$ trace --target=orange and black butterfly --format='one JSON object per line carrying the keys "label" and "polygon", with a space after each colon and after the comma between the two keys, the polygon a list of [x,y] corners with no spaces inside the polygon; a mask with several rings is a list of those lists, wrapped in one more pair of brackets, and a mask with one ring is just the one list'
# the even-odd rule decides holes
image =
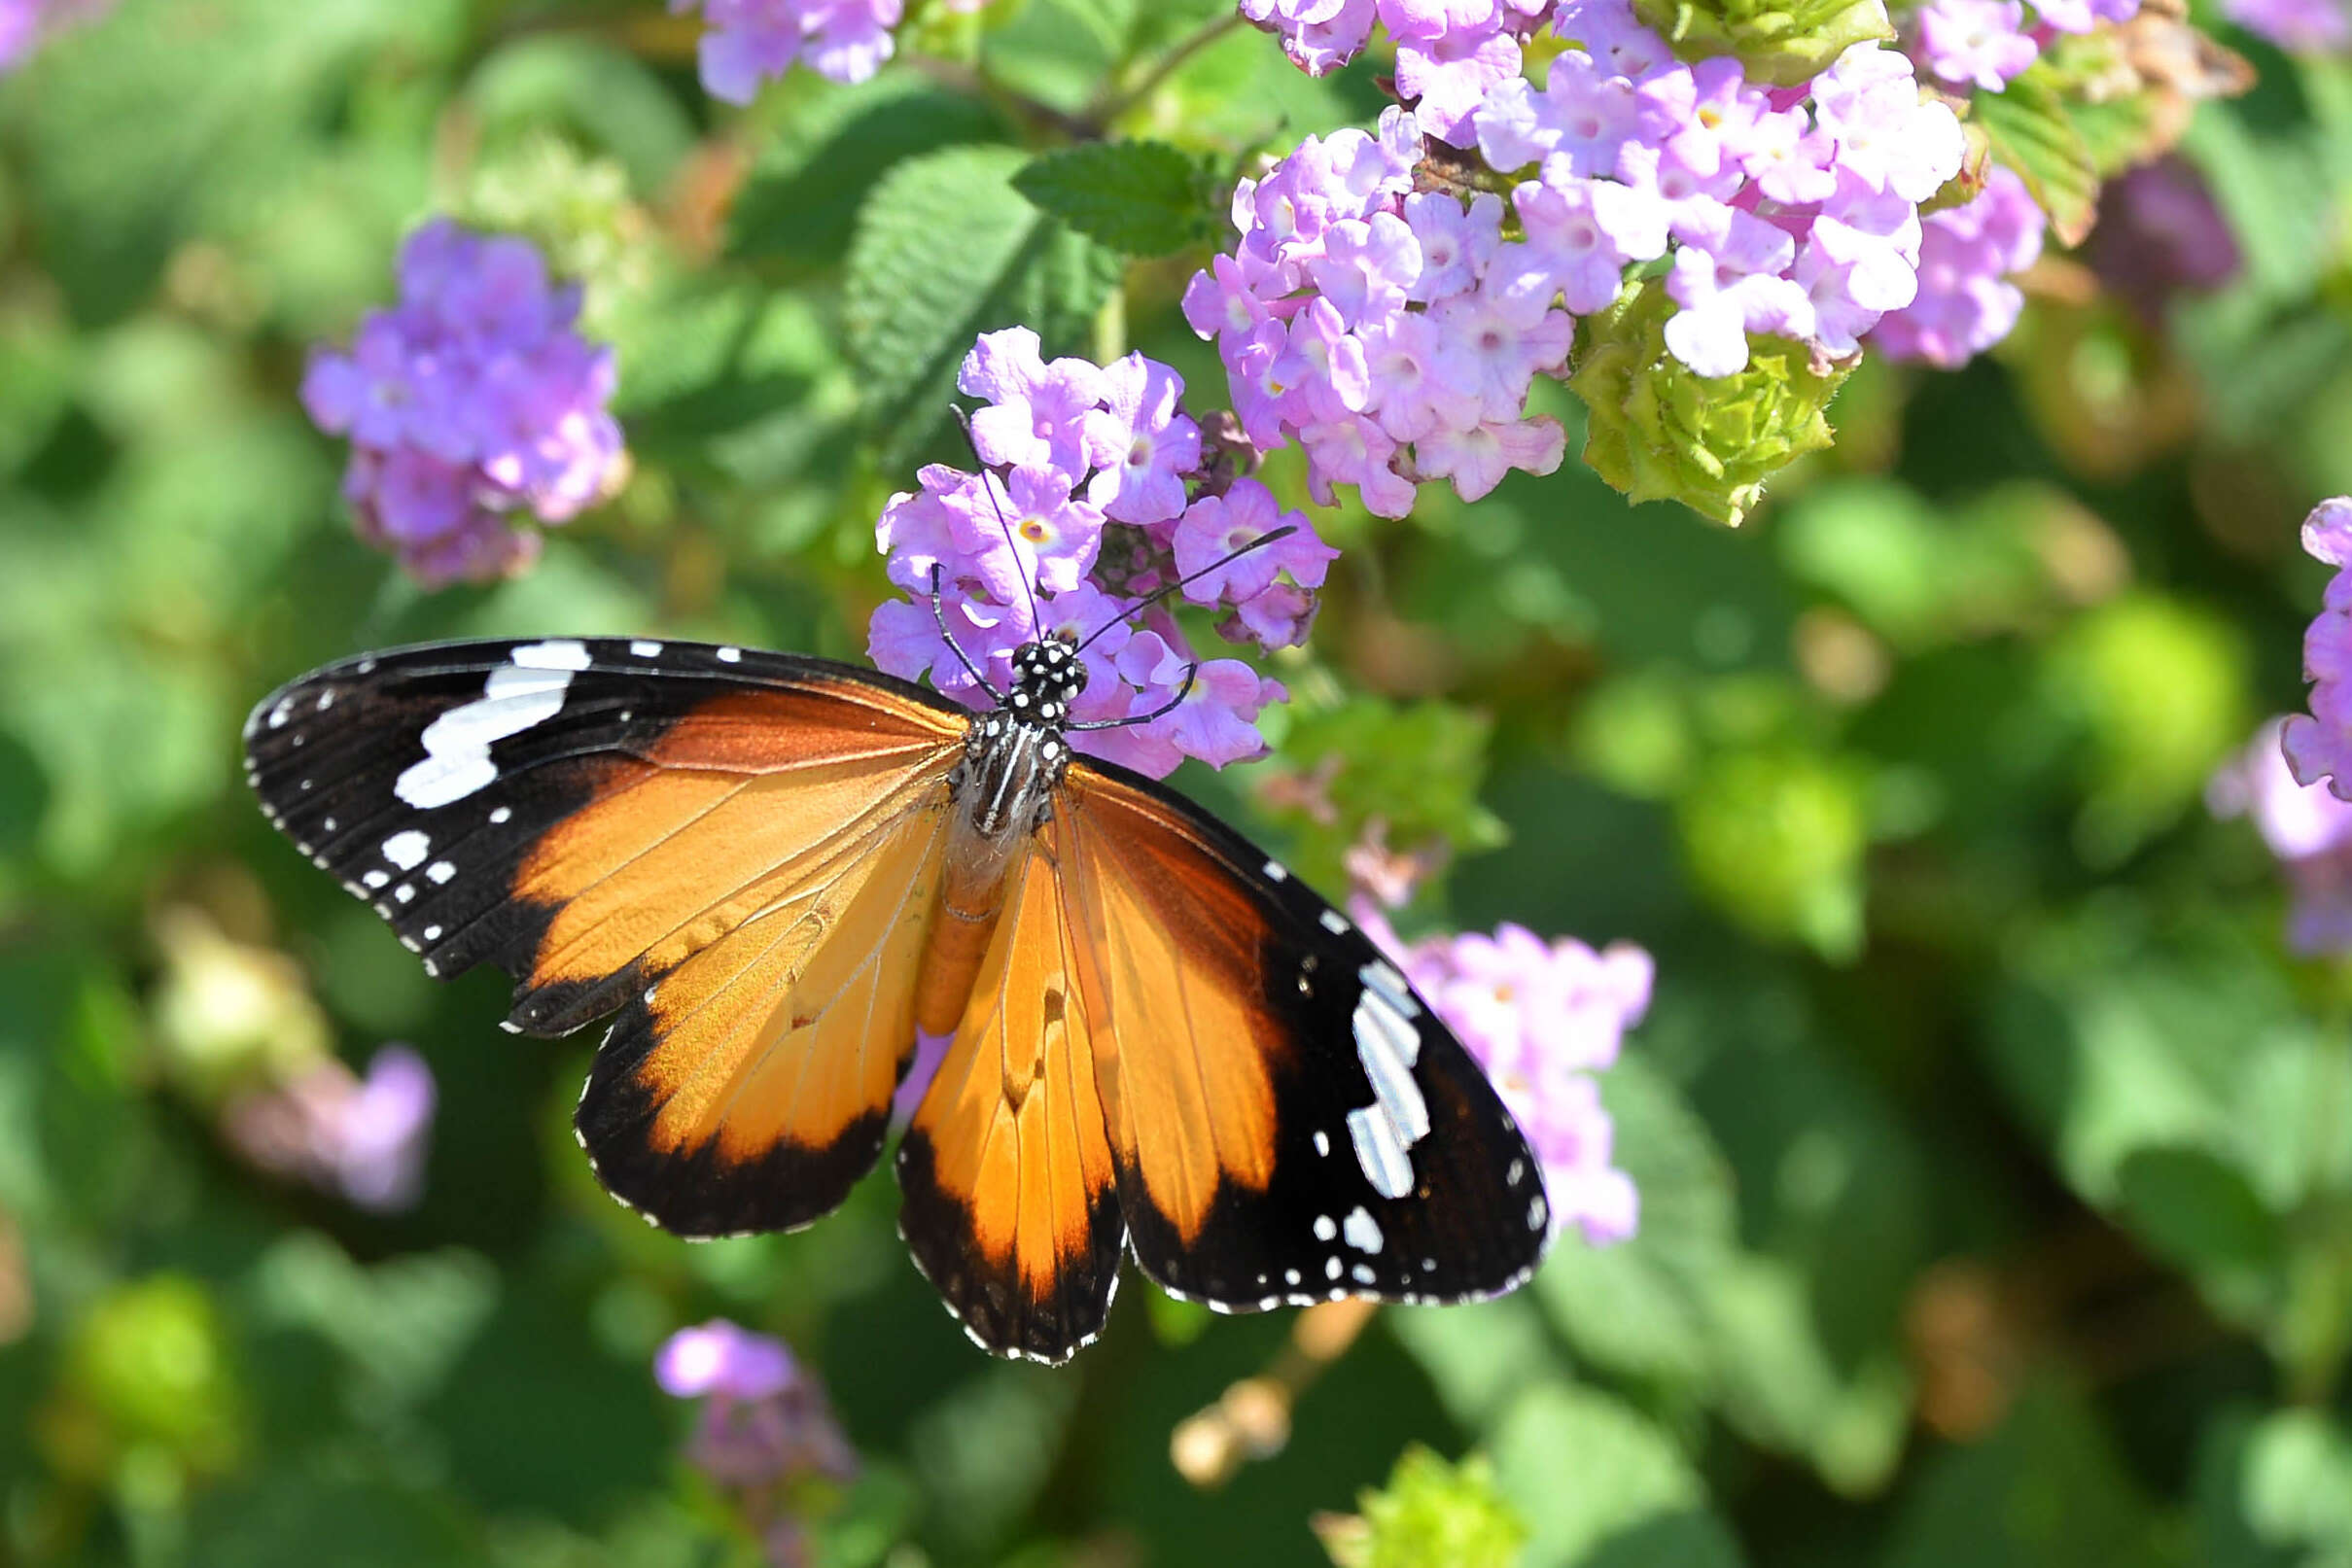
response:
{"label": "orange and black butterfly", "polygon": [[1071,754],[1068,714],[1085,668],[1064,642],[1027,645],[995,711],[975,714],[896,678],[809,657],[646,640],[563,639],[417,646],[338,663],[298,679],[259,705],[245,731],[249,776],[272,822],[381,915],[437,976],[493,962],[517,982],[509,1028],[552,1037],[614,1013],[576,1113],[576,1132],[609,1191],[666,1229],[691,1237],[796,1228],[831,1211],[879,1158],[920,1028],[952,1041],[900,1143],[901,1229],[917,1263],[984,1349],[1058,1363],[1091,1341],[1105,1323],[1123,1250],[1171,1294],[1238,1311],[1355,1295],[1436,1303],[1499,1293],[1526,1279],[1543,1251],[1549,1216],[1535,1157],[1465,1050],[1359,930],[1278,863],[1178,795],[1129,770]]}

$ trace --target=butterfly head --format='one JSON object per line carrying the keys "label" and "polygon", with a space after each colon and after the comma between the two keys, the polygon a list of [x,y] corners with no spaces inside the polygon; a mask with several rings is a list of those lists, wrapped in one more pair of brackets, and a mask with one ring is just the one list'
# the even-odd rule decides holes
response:
{"label": "butterfly head", "polygon": [[1003,705],[1015,718],[1057,727],[1070,721],[1071,707],[1086,686],[1087,669],[1072,647],[1056,637],[1023,645],[1013,656],[1014,687]]}

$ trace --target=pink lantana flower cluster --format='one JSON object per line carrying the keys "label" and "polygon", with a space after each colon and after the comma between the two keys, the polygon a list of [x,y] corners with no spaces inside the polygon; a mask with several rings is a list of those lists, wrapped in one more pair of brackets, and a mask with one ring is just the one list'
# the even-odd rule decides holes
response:
{"label": "pink lantana flower cluster", "polygon": [[1966,149],[1952,110],[1921,93],[1907,56],[1874,44],[1856,44],[1804,87],[1777,89],[1747,81],[1738,60],[1721,56],[1685,64],[1617,0],[1562,7],[1562,21],[1584,46],[1562,54],[1541,91],[1523,79],[1499,85],[1478,116],[1480,153],[1496,171],[1536,171],[1512,193],[1527,238],[1506,283],[1525,296],[1556,289],[1567,309],[1584,315],[1611,301],[1626,265],[1667,261],[1667,293],[1679,308],[1665,328],[1667,350],[1701,376],[1727,376],[1746,367],[1750,331],[1813,343],[1830,359],[1849,357],[1881,315],[1913,299],[1921,235],[1917,207],[1959,172]]}
{"label": "pink lantana flower cluster", "polygon": [[1393,517],[1409,513],[1420,477],[1450,477],[1467,500],[1483,497],[1513,468],[1548,474],[1561,463],[1565,438],[1556,420],[1523,417],[1532,378],[1564,365],[1574,323],[1544,298],[1506,289],[1501,275],[1503,206],[1492,192],[1464,201],[1451,192],[1413,189],[1423,142],[1413,112],[1392,108],[1374,136],[1353,129],[1307,139],[1262,180],[1241,182],[1231,208],[1241,243],[1193,279],[1182,303],[1195,331],[1217,339],[1244,432],[1261,451],[1300,441],[1316,500],[1329,503],[1334,484],[1354,484],[1373,512]]}
{"label": "pink lantana flower cluster", "polygon": [[1542,1165],[1554,1231],[1571,1227],[1593,1245],[1627,1239],[1638,1229],[1638,1198],[1632,1179],[1613,1164],[1613,1124],[1600,1098],[1597,1075],[1616,1063],[1625,1033],[1641,1020],[1650,1002],[1655,965],[1647,952],[1621,942],[1597,952],[1573,938],[1547,942],[1524,927],[1506,923],[1494,931],[1401,942],[1377,904],[1359,895],[1350,912],[1372,938],[1389,952],[1492,1081]]}
{"label": "pink lantana flower cluster", "polygon": [[770,1568],[807,1568],[818,1559],[807,1521],[795,1506],[814,1490],[837,1488],[855,1481],[860,1473],[857,1453],[839,1427],[821,1384],[782,1342],[721,1318],[678,1331],[661,1345],[653,1363],[655,1381],[671,1397],[698,1402],[697,1418],[684,1456],[737,1507]]}
{"label": "pink lantana flower cluster", "polygon": [[1522,71],[1522,41],[1540,28],[1555,0],[1239,0],[1242,16],[1280,38],[1285,52],[1302,69],[1317,77],[1348,63],[1366,46],[1377,23],[1396,42],[1395,83],[1399,97],[1417,103],[1422,129],[1457,145],[1468,145],[1468,122],[1488,89]]}
{"label": "pink lantana flower cluster", "polygon": [[2129,20],[2140,9],[2140,0],[2036,0],[2030,9],[2019,0],[1931,0],[1913,15],[1906,31],[1906,49],[1927,71],[1954,87],[1998,92],[2030,66],[2054,38],[2060,34],[2087,34],[2102,22],[2119,23]]}
{"label": "pink lantana flower cluster", "polygon": [[238,1096],[226,1105],[222,1124],[230,1143],[254,1166],[276,1174],[304,1180],[364,1209],[385,1213],[412,1208],[422,1195],[437,1097],[435,1078],[425,1061],[408,1046],[394,1044],[378,1050],[362,1078],[334,1057],[317,1061],[282,1082]]}
{"label": "pink lantana flower cluster", "polygon": [[[869,651],[877,667],[912,679],[927,675],[939,691],[978,708],[994,701],[962,661],[967,657],[1000,692],[1011,688],[1011,657],[1022,644],[1052,635],[1081,646],[1088,681],[1071,715],[1080,723],[1161,716],[1125,727],[1072,733],[1074,748],[1159,777],[1189,755],[1218,766],[1265,753],[1256,717],[1286,691],[1239,658],[1199,658],[1167,604],[1141,609],[1144,598],[1283,526],[1295,532],[1194,579],[1181,590],[1185,602],[1222,610],[1216,629],[1225,640],[1272,650],[1304,642],[1333,550],[1322,543],[1303,513],[1283,510],[1262,482],[1213,470],[1201,427],[1182,409],[1182,379],[1169,366],[1134,354],[1106,366],[1070,358],[1044,362],[1036,332],[1017,327],[982,336],[962,366],[958,387],[986,403],[969,420],[980,472],[934,465],[920,470],[920,490],[892,497],[876,526],[892,581],[908,595],[878,607],[869,625]],[[930,599],[934,579],[955,648],[942,639]]]}
{"label": "pink lantana flower cluster", "polygon": [[1944,368],[1956,368],[2008,336],[2021,315],[2025,296],[2010,278],[2031,266],[2041,254],[2047,219],[2019,177],[2005,167],[1990,167],[1984,189],[1964,205],[1931,214],[1923,221],[1915,298],[1881,318],[1866,341],[1896,360],[1925,362]]}
{"label": "pink lantana flower cluster", "polygon": [[[672,13],[701,10],[708,27],[698,47],[698,66],[704,87],[714,98],[748,105],[764,83],[782,78],[796,62],[836,83],[852,84],[870,79],[895,52],[894,30],[903,18],[903,0],[669,0]],[[979,10],[987,0],[937,0],[947,11],[968,13]]]}
{"label": "pink lantana flower cluster", "polygon": [[440,219],[410,235],[399,257],[400,303],[366,317],[349,351],[315,350],[300,390],[304,405],[319,428],[354,443],[342,489],[363,539],[393,551],[411,575],[430,587],[512,574],[537,559],[540,537],[511,523],[525,509],[548,525],[565,523],[597,502],[622,468],[623,433],[608,409],[617,375],[613,349],[588,342],[575,329],[582,298],[579,287],[552,283],[541,253],[526,239],[474,233]]}
{"label": "pink lantana flower cluster", "polygon": [[1512,467],[1542,474],[1559,465],[1563,439],[1555,422],[1525,415],[1532,379],[1563,369],[1579,318],[1615,301],[1630,268],[1662,265],[1676,312],[1665,329],[1667,350],[1700,376],[1729,376],[1747,366],[1751,331],[1809,342],[1830,360],[1850,357],[1883,315],[1914,301],[1923,234],[1918,206],[1960,171],[1965,146],[1952,110],[1921,92],[1907,56],[1872,44],[1855,45],[1808,86],[1780,90],[1750,82],[1729,56],[1684,63],[1619,0],[1570,0],[1553,20],[1577,45],[1557,56],[1542,87],[1514,74],[1492,86],[1468,122],[1485,168],[1510,184],[1509,198],[1472,189],[1426,154],[1417,111],[1390,111],[1376,137],[1352,131],[1308,140],[1261,180],[1242,182],[1232,206],[1240,242],[1192,281],[1183,305],[1195,331],[1217,338],[1246,433],[1262,448],[1299,441],[1319,500],[1336,484],[1355,484],[1372,512],[1403,516],[1422,478],[1450,477],[1465,500],[1485,496]]}

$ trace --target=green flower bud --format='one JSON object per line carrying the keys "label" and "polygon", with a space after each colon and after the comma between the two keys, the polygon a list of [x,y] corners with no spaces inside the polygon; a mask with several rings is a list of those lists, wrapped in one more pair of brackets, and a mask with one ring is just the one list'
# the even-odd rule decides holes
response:
{"label": "green flower bud", "polygon": [[1635,0],[1635,12],[1645,23],[1665,36],[1682,58],[1694,60],[1720,55],[1736,55],[1750,80],[1790,87],[1816,76],[1852,44],[1895,37],[1882,0]]}
{"label": "green flower bud", "polygon": [[1527,1531],[1497,1490],[1489,1463],[1475,1455],[1455,1466],[1418,1444],[1403,1452],[1385,1491],[1365,1491],[1359,1496],[1360,1516],[1318,1515],[1313,1526],[1339,1568],[1416,1568],[1428,1564],[1445,1564],[1452,1568],[1506,1568],[1517,1560]]}
{"label": "green flower bud", "polygon": [[1751,337],[1751,364],[1734,376],[1702,378],[1667,353],[1664,326],[1676,307],[1658,281],[1631,286],[1610,308],[1581,322],[1569,384],[1590,410],[1584,463],[1634,502],[1669,498],[1735,527],[1760,500],[1767,479],[1799,457],[1829,446],[1834,436],[1823,411],[1852,366],[1817,366],[1808,346],[1782,338]]}

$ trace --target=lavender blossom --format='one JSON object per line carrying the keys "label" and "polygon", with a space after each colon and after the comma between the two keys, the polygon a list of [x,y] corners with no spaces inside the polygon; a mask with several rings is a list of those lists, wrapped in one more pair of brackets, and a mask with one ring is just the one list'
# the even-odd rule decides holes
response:
{"label": "lavender blossom", "polygon": [[[850,85],[871,78],[895,52],[893,31],[902,19],[903,0],[669,0],[672,13],[701,10],[709,29],[699,44],[698,65],[705,91],[727,102],[749,104],[765,82],[782,78],[796,62],[831,81]],[[967,13],[978,10],[987,0],[939,0],[945,10]]]}
{"label": "lavender blossom", "polygon": [[476,235],[439,219],[412,233],[400,256],[401,302],[364,320],[349,351],[314,350],[300,394],[319,428],[354,441],[343,488],[362,539],[393,550],[407,570],[428,587],[514,574],[536,559],[540,537],[510,522],[525,508],[548,525],[565,523],[598,501],[622,469],[622,432],[607,410],[616,378],[613,353],[579,336],[579,289],[551,283],[539,251],[520,237]]}
{"label": "lavender blossom", "polygon": [[281,1086],[249,1093],[228,1103],[224,1126],[231,1142],[260,1168],[308,1181],[364,1209],[388,1213],[412,1207],[421,1196],[437,1096],[435,1081],[424,1060],[405,1045],[389,1045],[375,1053],[363,1079],[333,1058],[324,1059]]}

